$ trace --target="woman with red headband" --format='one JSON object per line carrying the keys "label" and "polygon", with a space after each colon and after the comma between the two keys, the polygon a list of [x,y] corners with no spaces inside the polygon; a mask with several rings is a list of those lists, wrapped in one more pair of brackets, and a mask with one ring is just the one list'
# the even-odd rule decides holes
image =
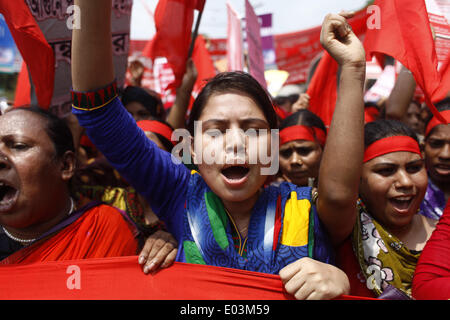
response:
{"label": "woman with red headband", "polygon": [[289,116],[280,123],[280,155],[279,159],[280,167],[280,174],[282,179],[300,186],[315,186],[315,181],[317,181],[322,154],[326,138],[326,128],[321,119],[309,110],[302,109]]}
{"label": "woman with red headband", "polygon": [[[123,211],[130,217],[147,239],[143,248],[140,254],[139,262],[142,266],[145,274],[155,270],[160,266],[167,267],[174,261],[177,251],[176,249],[177,245],[175,240],[170,234],[166,232],[164,224],[159,220],[146,200],[120,176],[118,172],[112,168],[105,158],[103,156],[93,163],[78,170],[75,181],[76,188],[77,192],[76,196],[77,204],[80,205],[95,200],[102,201]],[[173,149],[174,143],[171,139],[173,129],[167,122],[160,120],[141,120],[136,123],[144,132],[148,139],[152,141],[162,150],[169,152]],[[151,252],[155,242],[162,248],[160,251],[154,250]]]}
{"label": "woman with red headband", "polygon": [[365,125],[365,147],[359,192],[360,198],[357,203],[358,214],[351,237],[340,249],[338,265],[345,270],[351,282],[351,293],[390,299],[410,298],[412,279],[419,256],[435,227],[435,221],[417,213],[426,191],[427,183],[427,174],[416,135],[406,124],[393,120],[379,120]]}
{"label": "woman with red headband", "polygon": [[425,156],[427,172],[429,177],[427,191],[424,200],[421,205],[420,212],[423,215],[434,219],[439,220],[442,215],[443,210],[450,194],[450,103],[450,97],[435,105],[445,121],[444,123],[439,119],[434,116],[428,121],[425,134]]}

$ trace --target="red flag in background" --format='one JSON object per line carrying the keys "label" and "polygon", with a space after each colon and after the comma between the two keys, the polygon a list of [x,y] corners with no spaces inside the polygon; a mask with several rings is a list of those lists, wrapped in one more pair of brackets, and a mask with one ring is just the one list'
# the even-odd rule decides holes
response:
{"label": "red flag in background", "polygon": [[328,129],[331,122],[335,107],[337,96],[337,80],[338,64],[325,50],[323,55],[316,68],[310,82],[306,93],[310,96],[310,106],[309,110],[321,118]]}
{"label": "red flag in background", "polygon": [[20,52],[28,67],[35,90],[39,106],[46,109],[49,108],[53,94],[55,67],[54,53],[51,47],[47,42],[42,32],[36,23],[25,1],[0,0],[0,13],[3,14],[11,33]]}
{"label": "red flag in background", "polygon": [[30,85],[28,69],[24,61],[22,64],[21,70],[18,76],[16,88],[15,92],[15,96],[14,107],[28,106],[31,102],[30,91],[31,91],[31,87]]}
{"label": "red flag in background", "polygon": [[153,39],[144,50],[143,55],[154,59],[157,57],[166,57],[175,75],[175,81],[169,86],[175,89],[180,86],[186,67],[186,63],[191,37],[191,32],[194,15],[194,9],[202,11],[206,0],[160,0],[155,10],[154,18],[155,20],[156,33]]}
{"label": "red flag in background", "polygon": [[208,50],[207,49],[205,40],[202,35],[198,35],[196,39],[194,48],[192,58],[197,70],[197,80],[195,84],[193,89],[193,93],[196,94],[201,90],[206,83],[206,79],[207,80],[215,76],[216,72],[213,61]]}
{"label": "red flag in background", "polygon": [[413,73],[417,85],[423,89],[425,96],[425,101],[434,115],[438,118],[444,120],[432,103],[437,92],[441,84],[441,77],[438,72],[438,62],[434,42],[429,24],[428,16],[424,0],[376,0],[374,4],[380,8],[379,14],[381,19],[380,27],[368,28],[364,44],[366,51],[366,60],[371,60],[372,56],[377,53],[385,54],[393,57],[401,63],[409,70]]}
{"label": "red flag in background", "polygon": [[436,92],[433,97],[432,103],[436,103],[442,100],[447,97],[450,92],[450,54],[444,64],[440,67],[439,73],[441,77],[441,85]]}

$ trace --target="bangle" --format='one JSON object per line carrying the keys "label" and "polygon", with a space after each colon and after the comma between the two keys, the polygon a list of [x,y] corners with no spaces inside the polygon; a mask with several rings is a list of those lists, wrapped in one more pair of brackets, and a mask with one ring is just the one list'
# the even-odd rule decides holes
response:
{"label": "bangle", "polygon": [[115,79],[113,82],[104,87],[94,91],[82,92],[78,92],[71,90],[72,100],[72,104],[73,108],[80,110],[89,111],[95,110],[100,108],[110,103],[114,99],[118,96],[117,89],[117,84]]}

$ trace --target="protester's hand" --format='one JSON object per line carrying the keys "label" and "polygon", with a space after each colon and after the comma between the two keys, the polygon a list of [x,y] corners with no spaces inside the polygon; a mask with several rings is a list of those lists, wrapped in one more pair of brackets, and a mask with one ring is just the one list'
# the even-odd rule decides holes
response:
{"label": "protester's hand", "polygon": [[288,265],[281,270],[279,274],[283,282],[285,288],[287,292],[299,300],[319,300],[332,299],[344,294],[348,294],[350,289],[349,281],[345,273],[341,270],[329,264],[324,263],[305,257],[294,262]]}
{"label": "protester's hand", "polygon": [[186,64],[186,71],[183,77],[181,87],[185,90],[193,91],[192,90],[194,85],[196,81],[198,76],[198,72],[192,58],[189,58]]}
{"label": "protester's hand", "polygon": [[322,45],[328,52],[338,63],[341,66],[352,65],[361,66],[365,66],[365,52],[362,43],[354,33],[350,25],[348,24],[347,19],[352,17],[355,13],[342,12],[339,14],[328,14],[325,18],[323,23],[320,37],[320,41]]}
{"label": "protester's hand", "polygon": [[170,233],[160,230],[159,230],[147,238],[144,246],[139,256],[138,264],[142,265],[145,274],[155,271],[159,268],[165,268],[171,265],[174,261],[176,257],[177,253],[177,242]]}
{"label": "protester's hand", "polygon": [[294,113],[302,109],[309,109],[310,105],[309,106],[310,96],[306,93],[302,93],[299,97],[297,101],[292,105],[292,112]]}
{"label": "protester's hand", "polygon": [[144,72],[145,68],[143,64],[139,61],[137,60],[133,60],[129,65],[129,70],[131,77],[131,81],[134,86],[140,86]]}

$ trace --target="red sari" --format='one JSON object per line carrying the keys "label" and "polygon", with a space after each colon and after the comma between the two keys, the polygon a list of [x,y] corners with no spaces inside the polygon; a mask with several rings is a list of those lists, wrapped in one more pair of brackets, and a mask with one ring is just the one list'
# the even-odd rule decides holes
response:
{"label": "red sari", "polygon": [[38,262],[82,259],[111,257],[136,255],[138,250],[137,229],[129,222],[125,218],[118,210],[110,206],[97,203],[92,203],[77,211],[27,247],[17,251],[1,261],[0,264],[25,264]]}
{"label": "red sari", "polygon": [[448,201],[443,213],[436,227],[422,252],[418,262],[413,280],[412,294],[415,299],[450,299],[450,201]]}

